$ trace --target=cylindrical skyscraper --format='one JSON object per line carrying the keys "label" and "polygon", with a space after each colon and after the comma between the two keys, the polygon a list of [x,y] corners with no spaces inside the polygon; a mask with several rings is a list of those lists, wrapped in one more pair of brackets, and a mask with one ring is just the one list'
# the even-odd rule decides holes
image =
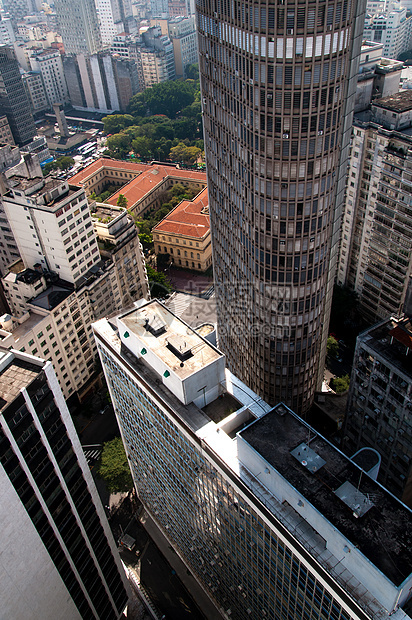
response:
{"label": "cylindrical skyscraper", "polygon": [[334,251],[339,235],[341,194],[345,179],[347,151],[358,54],[362,32],[364,3],[347,0],[248,2],[217,0],[197,0],[200,65],[207,167],[218,318],[219,347],[226,353],[230,369],[254,390],[272,404],[282,400],[302,415],[306,412],[322,380],[334,269]]}

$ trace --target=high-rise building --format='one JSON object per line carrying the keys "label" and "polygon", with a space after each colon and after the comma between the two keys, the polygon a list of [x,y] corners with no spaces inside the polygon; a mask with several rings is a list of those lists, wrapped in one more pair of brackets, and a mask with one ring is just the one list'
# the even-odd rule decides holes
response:
{"label": "high-rise building", "polygon": [[207,1],[198,4],[199,61],[204,119],[205,145],[217,302],[219,344],[228,357],[229,368],[270,403],[284,401],[299,413],[304,413],[311,404],[314,392],[321,386],[340,223],[340,210],[343,194],[356,76],[363,24],[363,2],[349,4],[325,0],[315,5],[310,1],[238,6],[222,5],[217,13],[214,3]]}
{"label": "high-rise building", "polygon": [[15,24],[21,19],[28,15],[33,15],[36,11],[36,6],[34,0],[2,0],[2,4],[5,12],[9,14]]}
{"label": "high-rise building", "polygon": [[0,46],[0,111],[2,115],[6,115],[15,141],[20,146],[24,145],[31,141],[36,134],[36,129],[28,98],[21,77],[18,63],[15,56],[13,49],[6,46]]}
{"label": "high-rise building", "polygon": [[410,320],[406,318],[398,319],[392,317],[368,329],[358,337],[355,353],[348,400],[347,414],[345,420],[343,445],[345,452],[351,455],[361,448],[366,446],[376,449],[381,456],[379,480],[405,503],[412,507],[412,375],[409,357],[409,353],[412,346],[412,328]]}
{"label": "high-rise building", "polygon": [[50,109],[56,103],[66,104],[69,100],[68,88],[66,82],[61,55],[58,49],[49,48],[44,50],[31,51],[29,54],[31,70],[41,74],[44,86]]}
{"label": "high-rise building", "polygon": [[96,7],[94,0],[55,0],[55,8],[59,24],[60,30],[66,54],[70,55],[75,54],[94,54],[102,50],[102,43],[97,14]]}
{"label": "high-rise building", "polygon": [[130,0],[95,0],[103,47],[110,47],[115,36],[125,32],[129,32],[130,25],[134,20],[132,13],[132,6]]}
{"label": "high-rise building", "polygon": [[168,25],[168,33],[173,45],[176,73],[176,77],[186,77],[186,67],[197,62],[198,51],[196,29],[194,16],[186,17],[182,17],[180,12],[180,16],[169,20]]}
{"label": "high-rise building", "polygon": [[343,225],[337,281],[352,288],[359,295],[360,311],[366,320],[372,323],[402,312],[409,288],[412,263],[412,230],[410,224],[412,212],[412,142],[410,134],[412,111],[412,91],[408,90],[371,102],[372,116],[368,122],[362,114],[355,115],[343,220]]}
{"label": "high-rise building", "polygon": [[0,428],[0,485],[2,499],[0,509],[2,532],[0,543],[1,567],[0,592],[3,618],[32,618],[72,620],[78,619],[115,620],[121,616],[128,599],[125,576],[107,520],[66,404],[58,385],[51,363],[17,351],[1,349],[0,388],[1,405]]}
{"label": "high-rise building", "polygon": [[406,620],[409,616],[402,610],[411,595],[412,573],[412,512],[372,478],[371,464],[364,458],[363,471],[282,403],[273,409],[225,368],[225,357],[212,345],[155,299],[110,321],[103,319],[94,325],[97,346],[118,420],[138,495],[148,512],[226,619],[323,620]]}

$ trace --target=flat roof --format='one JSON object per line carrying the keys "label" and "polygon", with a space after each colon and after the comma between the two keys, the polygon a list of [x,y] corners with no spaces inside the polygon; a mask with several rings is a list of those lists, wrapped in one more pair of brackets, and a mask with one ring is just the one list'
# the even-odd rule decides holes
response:
{"label": "flat roof", "polygon": [[399,320],[395,318],[391,318],[367,330],[358,336],[358,341],[364,343],[394,366],[409,376],[412,376],[412,354],[408,349],[412,348],[412,326],[409,319]]}
{"label": "flat roof", "polygon": [[372,107],[376,107],[394,111],[399,113],[408,111],[412,109],[412,90],[408,89],[397,93],[383,98],[377,99],[372,102]]}
{"label": "flat roof", "polygon": [[200,370],[205,366],[224,356],[220,352],[194,330],[177,317],[167,308],[157,301],[154,300],[119,317],[126,329],[137,336],[142,343],[144,348],[149,349],[159,358],[182,380]]}
{"label": "flat roof", "polygon": [[[282,403],[238,433],[238,434],[269,463],[335,527],[375,565],[394,585],[398,586],[412,573],[412,512],[379,484],[362,471],[347,457],[326,440]],[[356,517],[354,508],[349,506],[343,492],[345,487],[340,492],[341,498],[335,493],[342,485],[351,486],[355,487],[355,493],[366,498],[367,507],[364,513]],[[311,473],[311,457],[312,451],[326,463]],[[309,457],[299,459],[292,453],[302,444],[308,446]]]}
{"label": "flat roof", "polygon": [[180,203],[153,228],[152,232],[180,235],[197,239],[202,239],[210,230],[210,226],[208,194],[207,188],[204,188],[192,201],[188,200],[184,200]]}
{"label": "flat roof", "polygon": [[19,359],[9,352],[0,351],[0,364],[5,355],[10,355],[10,363],[0,373],[0,412],[20,394],[22,388],[26,387],[42,370],[42,366],[36,365],[25,360]]}

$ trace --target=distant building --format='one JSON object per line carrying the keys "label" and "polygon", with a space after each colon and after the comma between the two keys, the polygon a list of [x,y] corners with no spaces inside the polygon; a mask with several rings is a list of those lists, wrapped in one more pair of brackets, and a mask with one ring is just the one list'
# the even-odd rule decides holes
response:
{"label": "distant building", "polygon": [[23,18],[27,15],[33,15],[36,11],[35,0],[2,0],[2,3],[4,11],[9,14],[12,19],[13,23],[17,24],[17,21]]}
{"label": "distant building", "polygon": [[407,13],[407,9],[398,3],[395,4],[382,14],[378,13],[366,16],[364,31],[364,38],[369,41],[383,44],[383,56],[386,58],[392,58],[396,59],[401,53],[409,50],[411,46],[412,22],[411,16]]}
{"label": "distant building", "polygon": [[102,50],[102,42],[96,8],[94,0],[55,0],[54,4],[60,29],[65,51],[67,55],[88,54],[95,54]]}
{"label": "distant building", "polygon": [[412,572],[412,513],[372,477],[355,464],[282,403],[272,408],[225,368],[225,355],[156,300],[124,313],[112,320],[102,319],[92,327],[139,498],[153,520],[226,619],[243,620],[321,618],[325,620],[407,620],[409,615],[403,610],[411,596]]}
{"label": "distant building", "polygon": [[61,54],[58,50],[50,48],[45,50],[41,50],[37,53],[33,51],[30,54],[30,61],[31,69],[41,74],[46,94],[48,100],[49,108],[52,108],[53,104],[58,103],[66,104],[69,100],[69,95],[64,72]]}
{"label": "distant building", "polygon": [[95,0],[96,4],[96,9],[98,18],[103,47],[110,47],[115,36],[125,32],[129,32],[130,26],[133,30],[134,22],[131,0]]}
{"label": "distant building", "polygon": [[176,77],[186,77],[186,70],[187,66],[198,62],[198,55],[197,36],[195,24],[195,17],[193,16],[187,18],[177,17],[169,21],[168,26],[169,36],[173,45],[176,74]]}
{"label": "distant building", "polygon": [[36,129],[26,92],[22,81],[18,64],[13,49],[4,46],[0,48],[0,108],[6,116],[15,142],[20,146],[29,143],[36,134]]}
{"label": "distant building", "polygon": [[379,477],[381,483],[412,508],[412,368],[409,356],[412,350],[412,326],[409,319],[390,318],[370,328],[358,337],[354,358],[344,431],[344,451],[351,456],[360,448],[368,446],[377,450],[382,458]]}
{"label": "distant building", "polygon": [[167,35],[163,35],[160,27],[155,26],[142,31],[141,37],[142,43],[140,48],[140,55],[144,84],[145,89],[157,83],[175,79],[176,75],[173,44]]}
{"label": "distant building", "polygon": [[1,116],[0,119],[0,143],[2,144],[6,144],[13,145],[15,144],[11,130],[6,116]]}
{"label": "distant building", "polygon": [[22,77],[23,83],[31,106],[31,110],[33,114],[39,113],[49,109],[50,107],[41,73],[30,71],[23,74]]}
{"label": "distant building", "polygon": [[68,86],[71,103],[74,108],[107,113],[116,111],[125,112],[130,98],[140,90],[138,72],[135,62],[114,57],[109,53],[103,52],[92,56],[79,55],[65,58],[63,64]]}
{"label": "distant building", "polygon": [[[79,620],[86,618],[119,619],[128,601],[127,581],[106,516],[67,407],[50,362],[18,351],[1,348],[0,381],[1,410],[0,423],[0,485],[1,491],[0,516],[2,527],[0,554],[2,558],[2,577],[0,583],[0,593],[3,616],[9,618],[41,618],[45,620]],[[4,331],[0,338],[4,342]]]}
{"label": "distant building", "polygon": [[16,39],[13,28],[12,21],[10,18],[4,16],[4,14],[0,14],[0,45],[12,46]]}
{"label": "distant building", "polygon": [[152,231],[156,255],[169,254],[172,264],[203,272],[207,270],[212,264],[212,250],[211,245],[209,211],[207,189],[205,188],[192,201],[184,200],[178,205],[162,220],[154,227]]}

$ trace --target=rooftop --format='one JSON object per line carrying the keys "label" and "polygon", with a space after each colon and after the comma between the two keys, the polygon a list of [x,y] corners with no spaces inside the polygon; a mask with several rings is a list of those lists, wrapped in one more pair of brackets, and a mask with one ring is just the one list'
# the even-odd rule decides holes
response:
{"label": "rooftop", "polygon": [[[127,200],[127,205],[129,209],[133,208],[136,204],[156,187],[170,177],[174,177],[180,181],[190,181],[199,182],[205,186],[207,181],[205,172],[184,170],[172,165],[162,164],[146,164],[114,160],[107,158],[100,158],[75,175],[70,179],[70,183],[82,185],[89,179],[106,169],[135,173],[135,178],[131,179],[113,195],[109,198],[107,202],[115,207],[120,194],[124,195]],[[125,183],[128,179],[124,178]]]}
{"label": "rooftop", "polygon": [[379,99],[377,99],[372,102],[372,106],[394,111],[400,113],[412,110],[412,90],[405,90],[389,96]]}
{"label": "rooftop", "polygon": [[167,308],[157,301],[154,300],[119,317],[122,324],[126,329],[123,337],[127,338],[130,332],[139,338],[145,349],[150,350],[169,368],[182,380],[203,368],[214,361],[222,357],[222,354],[196,332],[177,317]]}
{"label": "rooftop", "polygon": [[359,341],[364,343],[370,347],[377,353],[396,367],[412,378],[412,357],[410,349],[412,349],[412,326],[409,319],[401,319],[391,318],[363,332],[358,338]]}
{"label": "rooftop", "polygon": [[238,434],[271,465],[335,527],[355,546],[395,585],[399,586],[412,572],[412,513],[407,507],[396,499],[383,487],[368,476],[349,459],[286,407],[282,403]]}
{"label": "rooftop", "polygon": [[166,233],[199,239],[203,238],[210,230],[210,223],[208,205],[208,193],[206,187],[191,201],[185,200],[178,205],[162,220],[154,227],[152,232],[162,233]]}
{"label": "rooftop", "polygon": [[19,359],[12,353],[8,351],[0,350],[0,367],[9,360],[8,365],[0,371],[0,410],[2,410],[16,398],[20,394],[21,390],[25,387],[38,375],[41,370],[41,366],[29,362],[25,360]]}
{"label": "rooftop", "polygon": [[127,200],[127,205],[130,210],[154,189],[170,177],[178,179],[180,181],[188,181],[199,182],[205,185],[207,181],[205,172],[183,170],[171,165],[156,165],[145,167],[145,171],[130,181],[107,200],[108,203],[116,205],[120,194],[124,195]]}
{"label": "rooftop", "polygon": [[165,303],[170,310],[193,328],[197,329],[197,327],[206,324],[216,324],[217,320],[216,313],[216,297],[205,299],[188,293],[178,292],[174,292]]}
{"label": "rooftop", "polygon": [[35,306],[48,310],[52,310],[56,307],[73,292],[73,288],[70,288],[69,284],[67,287],[56,284],[53,284],[44,291],[39,294],[39,295],[32,299],[30,303]]}

